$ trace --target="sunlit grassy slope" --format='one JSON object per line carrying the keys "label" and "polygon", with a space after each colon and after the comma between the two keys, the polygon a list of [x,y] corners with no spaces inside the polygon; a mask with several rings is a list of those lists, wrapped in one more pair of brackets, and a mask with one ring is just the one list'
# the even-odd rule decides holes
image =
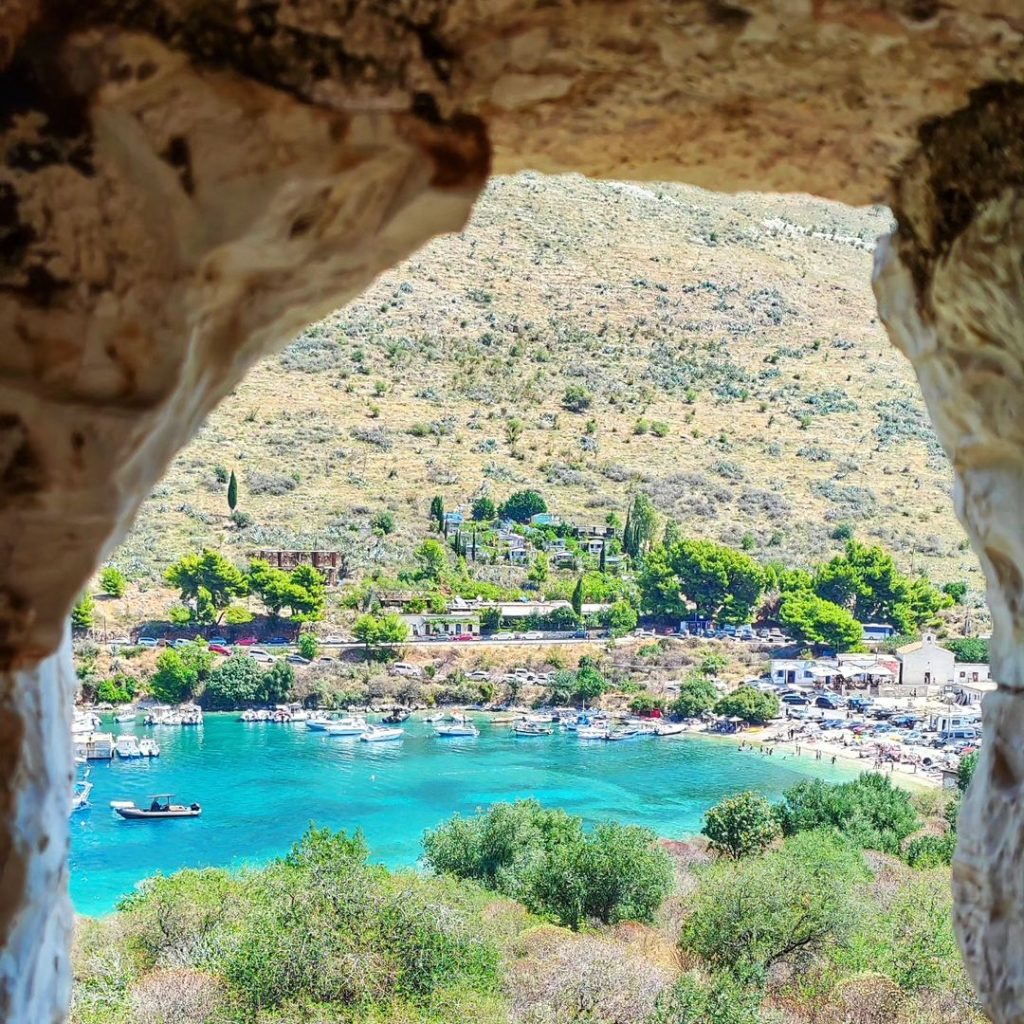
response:
{"label": "sunlit grassy slope", "polygon": [[[281,354],[266,359],[212,416],[145,505],[116,563],[145,578],[191,547],[210,544],[240,553],[262,545],[340,547],[360,566],[401,562],[424,530],[429,496],[439,492],[451,508],[486,490],[499,499],[515,487],[537,486],[562,515],[593,522],[624,508],[630,489],[642,488],[689,532],[739,545],[746,533],[760,555],[805,564],[839,548],[829,534],[842,521],[894,550],[905,568],[925,569],[937,579],[981,580],[951,510],[947,461],[932,434],[910,368],[888,343],[875,311],[869,284],[872,241],[890,225],[886,209],[854,210],[804,197],[721,196],[689,188],[522,175],[493,181],[466,232],[438,240],[377,282],[364,297],[311,328]],[[246,528],[230,525],[217,467],[237,471]],[[562,408],[563,392],[576,384],[593,394],[590,408],[578,413]],[[392,509],[399,529],[379,540],[368,527],[375,511]],[[508,419],[522,421],[522,436],[513,448],[508,444]]]}

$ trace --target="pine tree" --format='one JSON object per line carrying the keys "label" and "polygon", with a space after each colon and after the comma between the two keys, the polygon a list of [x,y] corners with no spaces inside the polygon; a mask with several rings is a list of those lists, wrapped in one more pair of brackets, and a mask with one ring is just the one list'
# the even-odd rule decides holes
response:
{"label": "pine tree", "polygon": [[238,486],[235,472],[231,471],[227,491],[227,501],[230,511],[233,513],[237,505],[238,493]]}
{"label": "pine tree", "polygon": [[577,616],[582,616],[583,594],[584,583],[582,575],[578,580],[571,597],[571,603],[573,610]]}

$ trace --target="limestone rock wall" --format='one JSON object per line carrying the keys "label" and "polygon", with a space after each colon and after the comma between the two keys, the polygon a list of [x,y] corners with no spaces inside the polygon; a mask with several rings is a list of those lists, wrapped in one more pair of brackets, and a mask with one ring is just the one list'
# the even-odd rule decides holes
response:
{"label": "limestone rock wall", "polygon": [[[1024,16],[1016,0],[501,0],[0,0],[0,1020],[38,1023],[63,1019],[67,991],[64,862],[66,836],[68,651],[54,658],[72,601],[176,452],[254,360],[347,299],[434,234],[461,228],[494,160],[495,167],[679,180],[720,189],[801,190],[860,204],[884,199],[888,173],[916,153],[921,122],[954,117],[978,86],[989,86],[990,106],[971,100],[970,116],[988,111],[970,154],[990,168],[1014,150],[998,114],[1024,79]],[[1019,508],[1018,355],[1003,329],[1016,310],[1019,263],[993,258],[994,249],[1017,242],[1017,198],[970,178],[950,146],[936,150],[900,197],[901,231],[878,283],[890,329],[918,365],[933,414],[960,471],[962,512],[985,559],[995,597],[998,677],[1018,686],[1021,551],[1007,508]],[[964,941],[984,991],[1008,987],[999,949]],[[971,889],[972,906],[1006,914],[1022,905],[1009,879]],[[995,324],[958,336],[960,318],[988,313],[999,308]],[[993,753],[987,769],[996,786],[1018,775]],[[970,284],[963,305],[943,307],[936,295]],[[997,937],[1019,950],[1017,917]],[[984,408],[985,384],[993,386],[1000,412]],[[970,399],[954,416],[951,388]],[[998,1020],[1022,1019],[1006,1002]]]}

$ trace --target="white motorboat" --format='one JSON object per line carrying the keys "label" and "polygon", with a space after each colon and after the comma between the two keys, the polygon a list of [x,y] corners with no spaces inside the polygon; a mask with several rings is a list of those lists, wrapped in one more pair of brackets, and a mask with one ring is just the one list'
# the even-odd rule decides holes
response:
{"label": "white motorboat", "polygon": [[310,731],[325,731],[332,720],[326,717],[322,717],[318,715],[312,715],[306,720],[305,725],[306,729]]}
{"label": "white motorboat", "polygon": [[594,724],[590,725],[578,725],[575,731],[578,738],[582,740],[603,740],[607,737],[608,731],[607,725],[601,724]]}
{"label": "white motorboat", "polygon": [[160,747],[153,738],[145,737],[138,741],[138,747],[140,756],[147,757],[156,757],[160,756]]}
{"label": "white motorboat", "polygon": [[400,728],[387,728],[379,726],[370,726],[360,737],[360,741],[365,742],[377,742],[401,740],[404,735],[404,730]]}
{"label": "white motorboat", "polygon": [[553,730],[550,724],[543,724],[542,722],[532,721],[528,720],[517,723],[512,729],[513,735],[526,737],[547,736],[552,734]]}
{"label": "white motorboat", "polygon": [[197,704],[191,703],[183,703],[178,709],[178,713],[180,717],[180,724],[184,726],[199,725],[203,724],[203,711]]}
{"label": "white motorboat", "polygon": [[143,756],[140,747],[138,738],[130,734],[124,734],[117,737],[115,741],[115,749],[119,758],[126,759],[131,759]]}
{"label": "white motorboat", "polygon": [[123,711],[115,715],[115,722],[120,724],[131,723],[135,721],[138,713],[134,710],[130,710],[128,711]]}
{"label": "white motorboat", "polygon": [[327,723],[325,732],[333,736],[359,736],[367,731],[367,722],[363,716],[347,716]]}
{"label": "white motorboat", "polygon": [[250,723],[258,721],[257,712],[253,709],[244,709],[239,716],[239,720],[245,723]]}
{"label": "white motorboat", "polygon": [[662,737],[674,736],[679,735],[687,731],[686,727],[684,723],[660,722],[655,729],[655,735]]}
{"label": "white motorboat", "polygon": [[109,732],[77,732],[72,736],[75,758],[82,760],[111,760],[114,756],[114,735]]}
{"label": "white motorboat", "polygon": [[480,735],[478,727],[473,723],[467,720],[462,716],[462,721],[440,722],[435,725],[435,735],[438,737],[476,737]]}

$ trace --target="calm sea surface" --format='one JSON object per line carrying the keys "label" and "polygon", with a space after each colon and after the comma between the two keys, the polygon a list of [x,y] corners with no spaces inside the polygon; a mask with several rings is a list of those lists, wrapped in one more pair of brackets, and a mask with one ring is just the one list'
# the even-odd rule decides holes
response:
{"label": "calm sea surface", "polygon": [[[91,808],[72,816],[71,891],[76,911],[92,915],[106,913],[142,879],[154,873],[201,866],[238,866],[265,861],[286,851],[310,823],[365,832],[373,859],[391,866],[412,865],[420,858],[422,833],[457,812],[471,814],[496,802],[531,796],[594,822],[610,820],[642,824],[669,838],[696,834],[705,810],[728,794],[754,788],[772,797],[809,774],[835,781],[850,777],[850,770],[814,762],[741,752],[732,744],[692,737],[635,740],[617,743],[579,741],[572,732],[539,738],[518,738],[481,715],[479,739],[436,739],[429,724],[408,721],[404,742],[371,744],[307,731],[303,725],[246,724],[234,714],[208,715],[202,728],[152,728],[105,723],[105,729],[155,736],[163,749],[160,759],[93,763]],[[201,802],[204,814],[198,819],[158,822],[126,822],[109,809],[110,800],[129,799],[141,804],[157,792],[173,792],[179,802]]]}

